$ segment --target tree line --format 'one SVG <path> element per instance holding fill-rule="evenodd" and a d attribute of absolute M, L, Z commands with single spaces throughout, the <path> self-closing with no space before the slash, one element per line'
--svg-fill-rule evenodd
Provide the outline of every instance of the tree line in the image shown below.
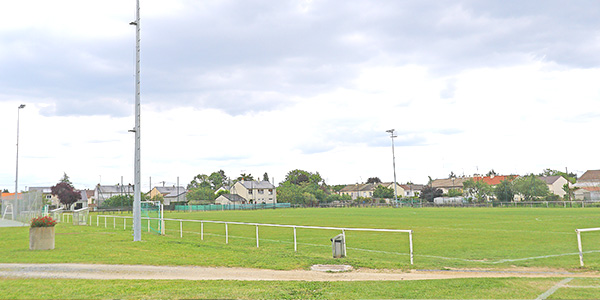
<path fill-rule="evenodd" d="M 577 178 L 576 174 L 549 169 L 545 169 L 541 174 L 531 174 L 519 177 L 515 176 L 509 176 L 493 187 L 482 180 L 469 179 L 463 182 L 463 189 L 450 189 L 446 195 L 442 190 L 431 186 L 431 182 L 421 191 L 420 198 L 427 201 L 432 202 L 434 198 L 445 196 L 450 197 L 464 196 L 472 202 L 481 202 L 491 200 L 496 200 L 502 202 L 509 202 L 514 200 L 516 195 L 520 195 L 524 201 L 534 201 L 538 200 L 553 201 L 561 200 L 559 196 L 552 193 L 545 182 L 538 177 L 561 176 L 572 184 L 576 182 Z M 570 201 L 574 199 L 575 188 L 566 183 L 562 188 L 565 193 L 563 200 Z M 498 175 L 492 170 L 486 176 Z M 454 173 L 450 173 L 450 178 L 453 178 Z"/>

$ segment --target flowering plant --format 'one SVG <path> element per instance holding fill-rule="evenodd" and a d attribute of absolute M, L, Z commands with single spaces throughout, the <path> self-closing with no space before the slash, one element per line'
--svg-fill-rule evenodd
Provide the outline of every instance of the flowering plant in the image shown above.
<path fill-rule="evenodd" d="M 32 219 L 31 222 L 31 227 L 52 227 L 56 225 L 57 223 L 58 222 L 51 217 L 49 216 L 45 216 L 43 217 L 37 217 Z"/>

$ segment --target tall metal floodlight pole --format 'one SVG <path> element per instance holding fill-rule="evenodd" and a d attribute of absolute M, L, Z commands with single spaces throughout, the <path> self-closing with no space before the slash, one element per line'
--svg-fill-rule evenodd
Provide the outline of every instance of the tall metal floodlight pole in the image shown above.
<path fill-rule="evenodd" d="M 390 129 L 390 130 L 385 131 L 391 134 L 390 135 L 392 142 L 393 163 L 394 179 L 394 197 L 396 205 L 398 203 L 397 194 L 397 189 L 396 185 L 397 185 L 396 177 L 395 162 L 394 143 L 394 138 L 397 137 L 394 133 L 395 130 L 394 129 Z"/>
<path fill-rule="evenodd" d="M 21 104 L 18 108 L 17 129 L 17 137 L 16 150 L 17 148 L 16 155 L 16 166 L 15 187 L 15 192 L 13 209 L 12 218 L 14 221 L 15 212 L 18 212 L 18 171 L 19 149 L 19 128 L 20 110 L 24 108 L 25 108 L 25 104 Z"/>
<path fill-rule="evenodd" d="M 133 215 L 133 219 L 134 241 L 141 241 L 141 173 L 140 169 L 141 165 L 140 162 L 141 158 L 140 151 L 140 9 L 139 0 L 136 0 L 136 20 L 129 25 L 136 25 L 136 69 L 135 80 L 136 84 L 135 99 L 135 129 L 134 127 L 135 139 L 134 178 L 134 192 Z"/>

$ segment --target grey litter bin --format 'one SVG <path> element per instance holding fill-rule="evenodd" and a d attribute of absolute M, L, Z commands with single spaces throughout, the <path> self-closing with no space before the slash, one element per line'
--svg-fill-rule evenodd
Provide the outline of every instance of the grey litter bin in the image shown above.
<path fill-rule="evenodd" d="M 345 242 L 343 233 L 331 238 L 332 244 L 333 259 L 334 258 L 339 258 L 344 257 L 346 256 L 345 249 Z"/>

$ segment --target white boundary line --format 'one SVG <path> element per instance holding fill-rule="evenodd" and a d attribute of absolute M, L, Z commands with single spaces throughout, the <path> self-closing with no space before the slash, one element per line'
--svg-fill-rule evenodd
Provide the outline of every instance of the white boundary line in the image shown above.
<path fill-rule="evenodd" d="M 542 294 L 538 296 L 535 300 L 545 300 L 560 288 L 563 287 L 569 282 L 575 278 L 567 278 L 565 279 L 564 279 L 558 283 Z"/>

